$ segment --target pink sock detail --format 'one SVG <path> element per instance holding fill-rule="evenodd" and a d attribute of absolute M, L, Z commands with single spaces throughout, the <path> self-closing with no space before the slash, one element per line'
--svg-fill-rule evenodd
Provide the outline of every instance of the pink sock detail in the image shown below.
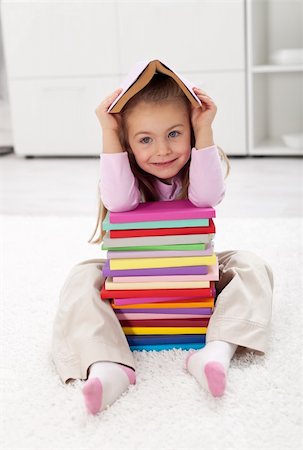
<path fill-rule="evenodd" d="M 136 375 L 134 370 L 130 368 L 123 365 L 120 365 L 122 370 L 126 373 L 129 379 L 131 385 L 136 383 Z"/>
<path fill-rule="evenodd" d="M 226 377 L 225 370 L 222 364 L 218 362 L 210 362 L 205 365 L 204 370 L 207 380 L 210 391 L 214 397 L 219 397 L 223 395 L 225 390 L 226 382 Z"/>
<path fill-rule="evenodd" d="M 102 402 L 102 391 L 103 393 L 102 385 L 101 381 L 97 378 L 91 378 L 86 381 L 82 390 L 84 396 L 85 402 L 86 407 L 88 412 L 92 414 L 96 414 L 100 411 Z"/>

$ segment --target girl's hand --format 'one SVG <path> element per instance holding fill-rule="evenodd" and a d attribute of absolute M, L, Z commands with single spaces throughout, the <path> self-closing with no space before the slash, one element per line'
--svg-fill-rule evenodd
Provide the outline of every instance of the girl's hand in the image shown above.
<path fill-rule="evenodd" d="M 191 114 L 191 121 L 196 137 L 201 130 L 211 129 L 213 120 L 214 120 L 217 111 L 217 107 L 213 101 L 206 93 L 206 92 L 197 87 L 192 88 L 202 103 L 201 107 L 192 107 Z"/>
<path fill-rule="evenodd" d="M 118 113 L 108 113 L 107 111 L 109 107 L 122 91 L 122 88 L 118 88 L 118 89 L 104 99 L 98 106 L 95 111 L 98 118 L 100 124 L 103 130 L 110 130 L 117 131 L 121 124 L 121 115 Z"/>

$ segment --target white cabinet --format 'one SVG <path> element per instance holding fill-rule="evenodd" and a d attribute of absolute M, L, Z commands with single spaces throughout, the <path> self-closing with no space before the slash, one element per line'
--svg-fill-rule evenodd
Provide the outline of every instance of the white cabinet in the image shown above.
<path fill-rule="evenodd" d="M 14 122 L 14 144 L 16 154 L 25 155 L 73 155 L 77 156 L 86 155 L 94 155 L 101 152 L 101 130 L 97 122 L 97 118 L 94 112 L 98 102 L 111 90 L 113 83 L 118 83 L 118 77 L 86 78 L 67 78 L 17 79 L 11 80 L 11 94 L 10 99 Z"/>
<path fill-rule="evenodd" d="M 12 117 L 15 152 L 19 155 L 97 155 L 101 152 L 101 130 L 94 112 L 97 105 L 103 98 L 116 88 L 135 62 L 144 59 L 161 59 L 181 74 L 207 91 L 216 100 L 218 111 L 214 124 L 215 140 L 229 154 L 246 154 L 245 73 L 245 44 L 244 0 L 208 0 L 192 1 L 168 0 L 164 2 L 151 0 L 133 1 L 72 1 L 61 2 L 42 0 L 38 2 L 2 0 L 1 7 L 4 42 Z"/>
<path fill-rule="evenodd" d="M 208 93 L 210 93 L 217 106 L 217 113 L 213 125 L 214 133 L 216 144 L 223 148 L 229 155 L 243 155 L 246 151 L 246 122 L 245 99 L 245 71 L 234 71 L 226 72 L 211 72 L 207 73 L 191 74 L 190 79 Z"/>
<path fill-rule="evenodd" d="M 39 2 L 3 0 L 1 4 L 1 12 L 12 120 L 14 149 L 17 155 L 98 155 L 101 151 L 101 134 L 99 125 L 94 111 L 99 102 L 110 92 L 116 88 L 119 82 L 119 64 L 118 37 L 114 26 L 116 11 L 114 2 L 62 2 L 42 0 Z"/>
<path fill-rule="evenodd" d="M 119 72 L 117 34 L 114 26 L 116 13 L 114 2 L 56 1 L 18 1 L 2 0 L 2 10 L 3 34 L 5 47 L 7 70 L 10 79 L 20 78 L 65 77 L 83 77 L 95 75 L 109 75 Z"/>
<path fill-rule="evenodd" d="M 303 155 L 303 143 L 300 148 L 298 134 L 302 133 L 303 140 L 303 0 L 280 1 L 268 0 L 247 0 L 246 16 L 247 28 L 247 69 L 248 91 L 248 149 L 250 155 Z M 294 146 L 286 146 L 283 135 L 297 136 Z"/>
<path fill-rule="evenodd" d="M 244 0 L 227 1 L 223 0 L 178 1 L 174 0 L 164 1 L 126 1 L 118 2 L 117 14 L 121 57 L 121 66 L 122 72 L 127 72 L 130 65 L 134 63 L 139 59 L 146 59 L 146 55 L 153 55 L 168 62 L 181 72 L 203 72 L 240 71 L 245 69 L 244 36 Z"/>

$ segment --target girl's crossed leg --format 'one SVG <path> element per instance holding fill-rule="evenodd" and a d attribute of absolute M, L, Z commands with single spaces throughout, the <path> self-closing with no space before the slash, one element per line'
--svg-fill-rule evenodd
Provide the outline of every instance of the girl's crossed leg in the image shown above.
<path fill-rule="evenodd" d="M 238 346 L 244 347 L 262 354 L 266 351 L 271 316 L 273 287 L 273 276 L 271 268 L 262 258 L 252 252 L 246 251 L 225 251 L 217 254 L 219 263 L 219 280 L 216 284 L 216 300 L 214 312 L 209 323 L 206 339 L 206 346 L 200 350 L 189 354 L 186 360 L 186 366 L 188 370 L 196 379 L 200 385 L 208 390 L 215 396 L 222 396 L 225 390 L 227 374 L 230 362 Z"/>

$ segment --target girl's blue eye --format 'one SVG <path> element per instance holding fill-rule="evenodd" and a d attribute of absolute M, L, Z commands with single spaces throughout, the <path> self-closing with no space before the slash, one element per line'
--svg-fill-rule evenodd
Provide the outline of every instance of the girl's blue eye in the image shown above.
<path fill-rule="evenodd" d="M 177 131 L 175 130 L 173 131 L 172 131 L 168 134 L 171 135 L 173 133 L 177 133 L 177 135 L 181 134 Z M 176 134 L 175 136 L 171 136 L 173 137 L 177 137 Z"/>
<path fill-rule="evenodd" d="M 149 137 L 145 137 L 141 139 L 140 142 L 144 144 L 145 144 L 149 143 L 144 140 L 149 139 L 151 139 Z"/>

